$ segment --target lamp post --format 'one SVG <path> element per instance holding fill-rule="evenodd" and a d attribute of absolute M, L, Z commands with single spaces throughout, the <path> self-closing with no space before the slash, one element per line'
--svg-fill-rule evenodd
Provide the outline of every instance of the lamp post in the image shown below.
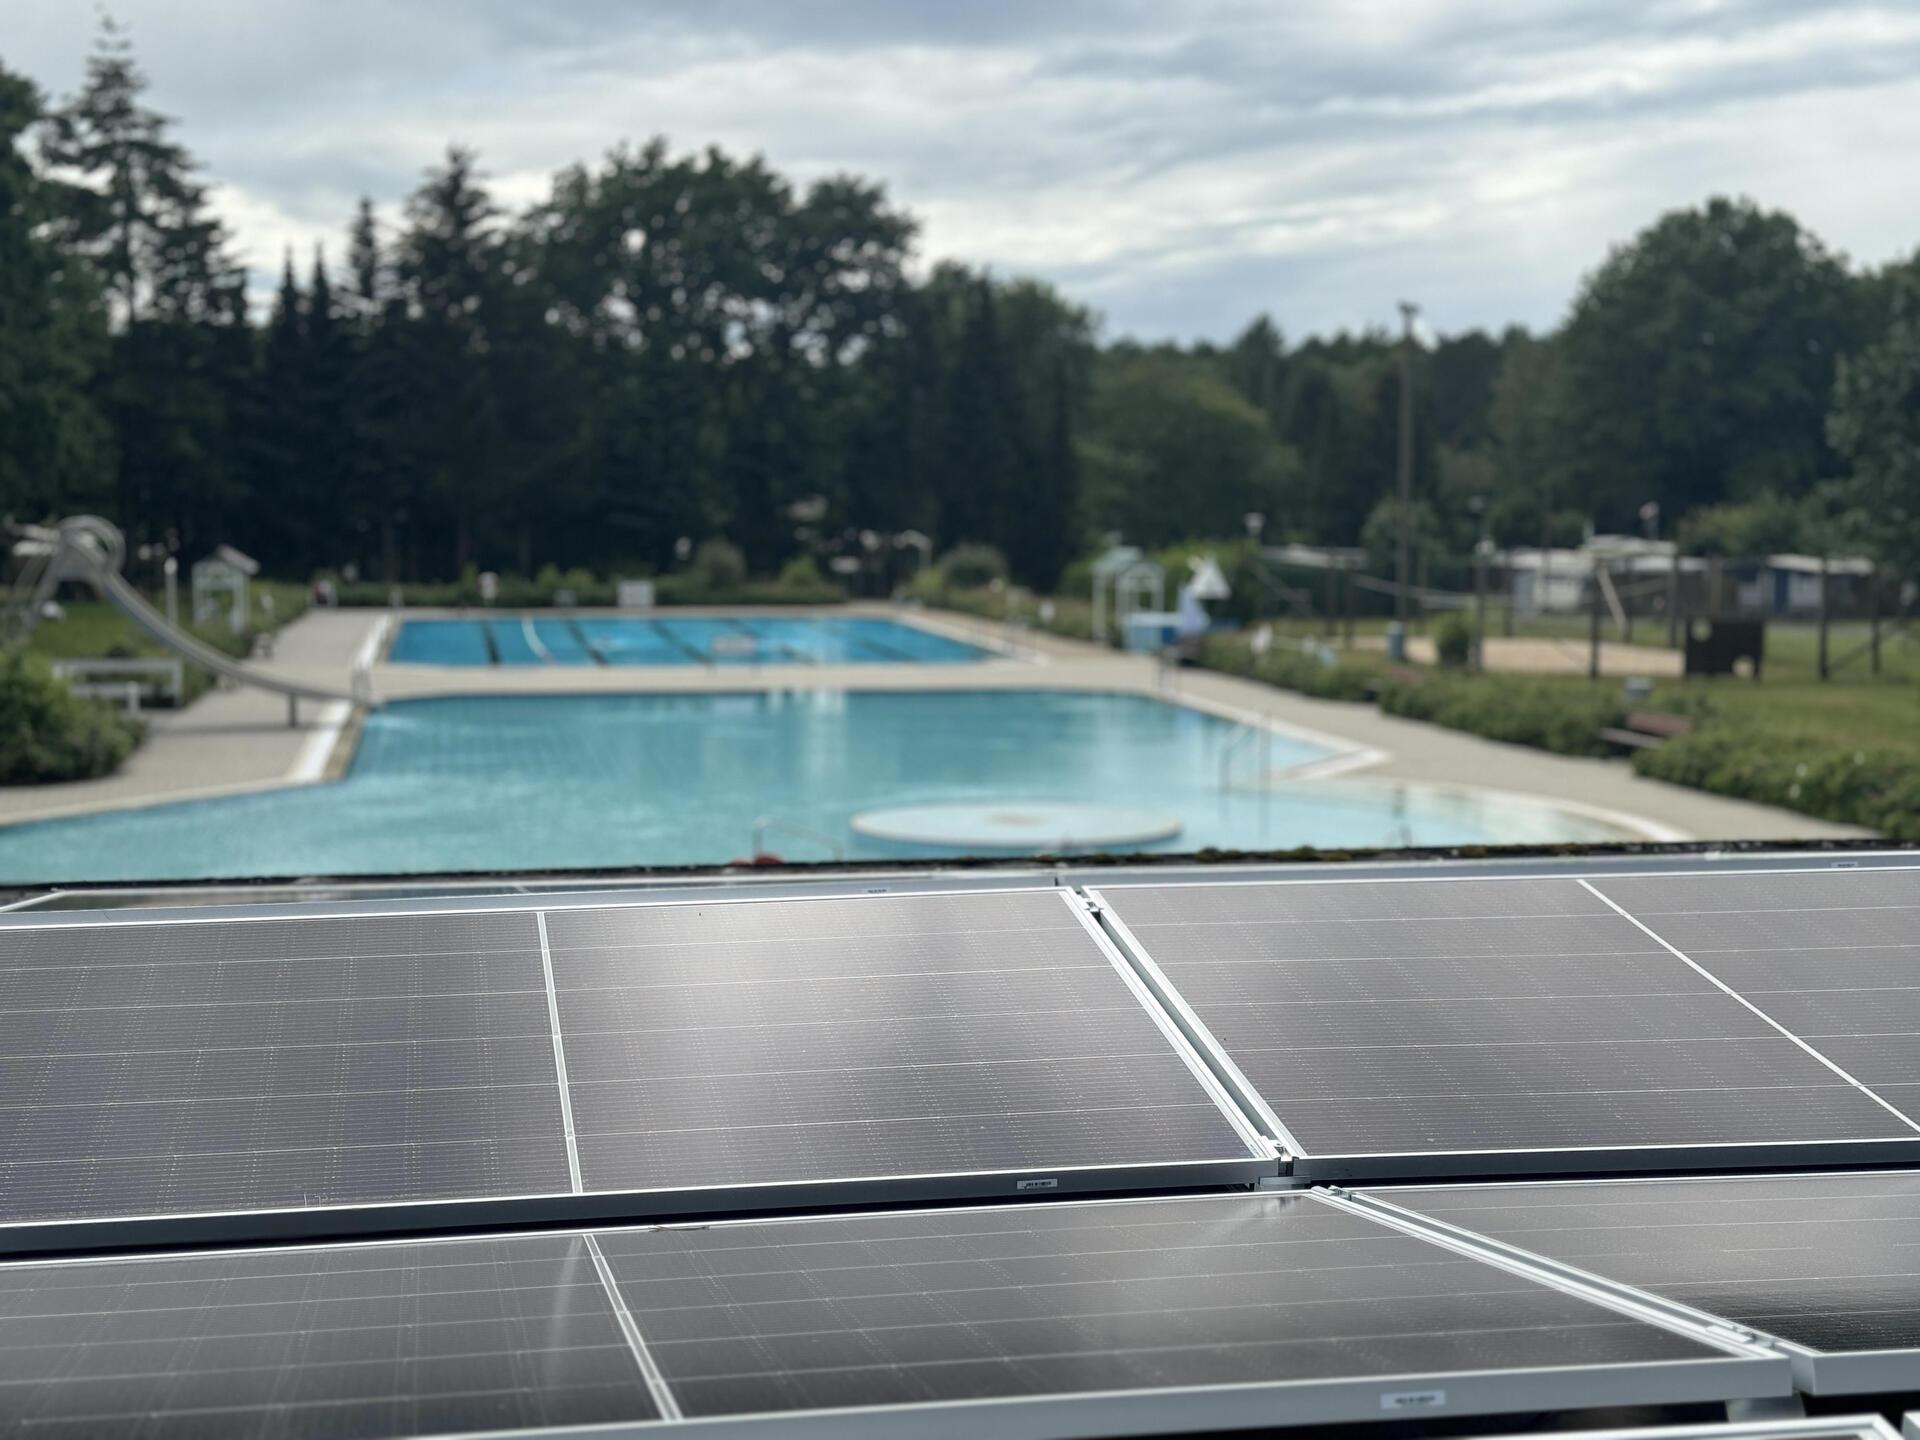
<path fill-rule="evenodd" d="M 1397 510 L 1396 617 L 1404 631 L 1410 616 L 1410 589 L 1411 575 L 1410 552 L 1410 511 L 1413 459 L 1412 361 L 1418 305 L 1401 300 L 1399 306 L 1403 319 L 1404 334 L 1402 343 L 1397 486 Z"/>
<path fill-rule="evenodd" d="M 1474 634 L 1472 652 L 1472 669 L 1477 672 L 1485 671 L 1484 646 L 1486 634 L 1486 566 L 1493 549 L 1488 527 L 1488 503 L 1485 496 L 1475 495 L 1468 500 L 1468 509 L 1479 518 L 1478 534 L 1473 551 Z"/>

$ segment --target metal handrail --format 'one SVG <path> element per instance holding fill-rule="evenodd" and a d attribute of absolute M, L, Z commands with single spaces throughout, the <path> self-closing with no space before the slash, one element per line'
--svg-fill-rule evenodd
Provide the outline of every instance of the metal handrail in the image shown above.
<path fill-rule="evenodd" d="M 1242 726 L 1226 743 L 1221 752 L 1219 778 L 1221 791 L 1233 790 L 1231 770 L 1234 758 L 1242 748 L 1257 739 L 1262 743 L 1264 763 L 1261 768 L 1262 776 L 1271 771 L 1270 757 L 1271 731 L 1263 726 Z"/>
<path fill-rule="evenodd" d="M 819 842 L 827 847 L 836 862 L 845 860 L 844 848 L 836 839 L 827 833 L 774 816 L 762 815 L 755 820 L 752 832 L 752 855 L 757 858 L 767 853 L 763 847 L 764 838 L 769 831 L 781 831 Z"/>

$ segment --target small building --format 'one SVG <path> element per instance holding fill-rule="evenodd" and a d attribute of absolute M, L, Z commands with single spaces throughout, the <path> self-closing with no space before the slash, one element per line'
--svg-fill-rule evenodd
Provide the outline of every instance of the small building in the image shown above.
<path fill-rule="evenodd" d="M 250 613 L 250 583 L 260 572 L 259 562 L 227 544 L 220 544 L 209 555 L 194 563 L 191 570 L 192 607 L 195 623 L 207 623 L 219 615 L 224 601 L 230 628 L 235 635 L 245 630 Z"/>
<path fill-rule="evenodd" d="M 1745 566 L 1729 565 L 1729 572 L 1736 576 L 1736 604 L 1742 612 L 1775 617 L 1814 618 L 1821 610 L 1822 557 L 1800 554 L 1775 554 Z M 1862 613 L 1868 608 L 1875 567 L 1870 559 L 1855 557 L 1826 557 L 1827 605 L 1830 612 Z"/>
<path fill-rule="evenodd" d="M 1596 569 L 1601 567 L 1629 610 L 1642 611 L 1664 607 L 1671 593 L 1676 567 L 1679 572 L 1683 609 L 1705 609 L 1711 566 L 1702 556 L 1680 556 L 1676 565 L 1674 542 L 1626 535 L 1596 534 L 1578 548 L 1517 548 L 1501 554 L 1509 597 L 1517 615 L 1582 612 L 1592 604 Z"/>

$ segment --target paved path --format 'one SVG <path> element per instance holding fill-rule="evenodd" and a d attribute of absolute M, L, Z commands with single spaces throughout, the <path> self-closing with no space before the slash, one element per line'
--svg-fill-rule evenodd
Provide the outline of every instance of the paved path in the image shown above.
<path fill-rule="evenodd" d="M 999 657 L 976 664 L 674 667 L 443 667 L 381 664 L 373 672 L 374 689 L 384 700 L 456 694 L 734 691 L 762 686 L 804 689 L 921 689 L 1066 688 L 1154 693 L 1316 734 L 1339 745 L 1384 753 L 1352 774 L 1356 780 L 1406 782 L 1507 792 L 1637 821 L 1641 833 L 1670 838 L 1769 839 L 1865 836 L 1868 832 L 1639 777 L 1625 761 L 1577 759 L 1495 742 L 1381 713 L 1371 705 L 1318 700 L 1210 671 L 1168 669 L 1150 659 L 947 614 L 908 616 L 947 634 L 1000 648 Z M 303 714 L 301 728 L 288 729 L 283 699 L 246 690 L 212 692 L 181 714 L 155 716 L 149 738 L 118 776 L 78 784 L 0 789 L 0 822 L 242 790 L 321 778 L 337 734 L 340 714 Z M 371 610 L 315 611 L 286 628 L 268 668 L 336 685 L 344 684 L 355 657 L 369 647 L 383 616 Z M 887 606 L 861 606 L 850 613 L 898 614 Z"/>
<path fill-rule="evenodd" d="M 348 707 L 301 703 L 298 725 L 290 727 L 285 698 L 246 687 L 211 690 L 184 710 L 149 712 L 147 737 L 117 774 L 95 780 L 49 785 L 0 788 L 0 823 L 256 789 L 320 777 Z M 354 658 L 381 618 L 374 611 L 329 611 L 306 614 L 279 633 L 274 656 L 259 668 L 345 687 Z"/>
<path fill-rule="evenodd" d="M 1586 640 L 1489 636 L 1485 642 L 1485 665 L 1490 672 L 1525 674 L 1586 675 L 1591 662 L 1590 645 Z M 1679 651 L 1603 640 L 1600 647 L 1600 674 L 1612 677 L 1643 676 L 1654 678 L 1679 678 L 1683 672 L 1683 657 Z M 1412 636 L 1407 641 L 1408 658 L 1420 664 L 1437 664 L 1437 647 L 1431 636 Z M 1385 638 L 1377 635 L 1357 637 L 1356 648 L 1377 651 L 1385 650 Z"/>

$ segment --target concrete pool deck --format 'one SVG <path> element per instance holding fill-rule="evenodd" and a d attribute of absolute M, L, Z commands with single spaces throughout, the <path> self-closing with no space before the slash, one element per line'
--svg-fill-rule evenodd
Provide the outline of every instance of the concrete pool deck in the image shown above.
<path fill-rule="evenodd" d="M 383 700 L 487 694 L 694 693 L 771 689 L 898 690 L 1077 689 L 1156 695 L 1289 730 L 1358 752 L 1354 782 L 1394 782 L 1512 794 L 1631 824 L 1644 837 L 1675 839 L 1795 839 L 1865 837 L 1871 832 L 1638 777 L 1625 761 L 1571 758 L 1488 740 L 1381 713 L 1371 705 L 1319 700 L 1231 676 L 1165 667 L 1152 659 L 943 613 L 931 614 L 874 603 L 846 607 L 833 613 L 900 619 L 1004 653 L 968 664 L 463 667 L 373 664 L 372 689 Z M 300 727 L 287 727 L 285 700 L 263 692 L 237 689 L 213 691 L 182 712 L 151 715 L 148 738 L 118 774 L 98 780 L 46 786 L 0 788 L 0 824 L 312 782 L 325 777 L 341 738 L 350 734 L 346 705 L 302 708 Z M 371 659 L 387 615 L 373 610 L 312 611 L 282 630 L 274 656 L 262 669 L 340 687 L 357 659 Z M 457 612 L 408 612 L 409 618 L 432 618 Z"/>

